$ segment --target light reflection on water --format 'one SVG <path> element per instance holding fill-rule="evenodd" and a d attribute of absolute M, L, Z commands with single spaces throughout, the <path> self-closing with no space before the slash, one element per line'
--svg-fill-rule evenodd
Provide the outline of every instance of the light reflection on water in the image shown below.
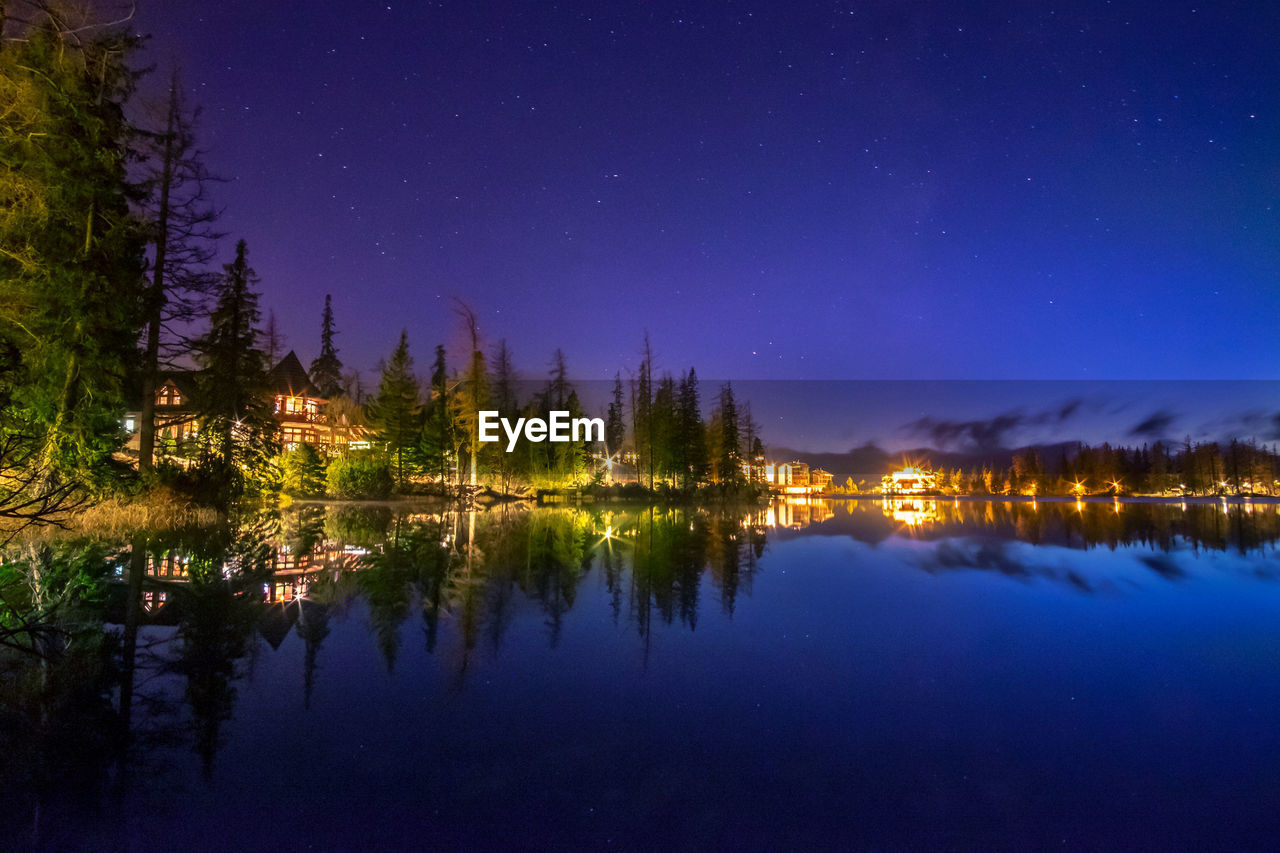
<path fill-rule="evenodd" d="M 4 794 L 15 833 L 53 845 L 161 847 L 177 833 L 243 846 L 289 843 L 414 845 L 426 831 L 446 845 L 776 848 L 780 845 L 1022 847 L 1059 842 L 1111 847 L 1135 840 L 1130 822 L 1162 818 L 1147 841 L 1161 847 L 1228 838 L 1247 846 L 1278 819 L 1260 807 L 1261 792 L 1275 790 L 1280 700 L 1280 604 L 1274 568 L 1280 520 L 1275 504 L 918 500 L 788 501 L 748 510 L 614 508 L 398 512 L 375 506 L 306 507 L 207 532 L 140 532 L 125 543 L 56 542 L 9 555 L 7 583 L 36 564 L 104 568 L 68 610 L 84 640 L 34 678 L 6 657 Z M 297 815 L 299 826 L 271 822 L 275 808 Z M 1234 778 L 1230 794 L 1209 784 Z"/>

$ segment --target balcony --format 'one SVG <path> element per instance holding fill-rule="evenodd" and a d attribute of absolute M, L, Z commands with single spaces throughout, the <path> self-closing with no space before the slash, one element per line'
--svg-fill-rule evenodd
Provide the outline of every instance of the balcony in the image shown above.
<path fill-rule="evenodd" d="M 277 411 L 274 415 L 277 421 L 282 423 L 301 424 L 315 424 L 322 425 L 326 423 L 324 415 L 317 412 L 307 412 L 303 411 L 287 412 Z"/>

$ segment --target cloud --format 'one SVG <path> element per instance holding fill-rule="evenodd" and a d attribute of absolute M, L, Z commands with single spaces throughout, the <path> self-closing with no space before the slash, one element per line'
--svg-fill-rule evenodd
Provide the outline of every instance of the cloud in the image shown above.
<path fill-rule="evenodd" d="M 1083 403 L 1083 399 L 1076 398 L 1068 401 L 1061 406 L 1057 411 L 1056 421 L 1060 423 L 1069 419 L 1077 412 Z"/>
<path fill-rule="evenodd" d="M 1263 409 L 1255 409 L 1210 419 L 1201 424 L 1197 430 L 1191 432 L 1191 437 L 1206 440 L 1225 442 L 1234 439 L 1246 439 L 1255 438 L 1261 442 L 1268 443 L 1280 441 L 1280 413 Z"/>
<path fill-rule="evenodd" d="M 1061 424 L 1075 417 L 1084 401 L 1075 397 L 1059 406 L 1030 414 L 1017 410 L 1004 413 L 991 418 L 961 421 L 937 419 L 927 416 L 904 425 L 903 430 L 913 434 L 927 436 L 935 448 L 944 449 L 958 448 L 982 451 L 990 451 L 1007 447 L 1010 434 L 1022 428 Z"/>
<path fill-rule="evenodd" d="M 1272 442 L 1280 440 L 1280 412 L 1264 412 L 1257 411 L 1247 413 L 1241 417 L 1240 421 L 1244 432 L 1257 436 L 1263 441 Z"/>
<path fill-rule="evenodd" d="M 1127 435 L 1131 436 L 1161 438 L 1167 435 L 1169 429 L 1176 419 L 1176 415 L 1166 410 L 1160 410 L 1151 414 L 1131 429 Z"/>
<path fill-rule="evenodd" d="M 1161 555 L 1145 556 L 1140 558 L 1141 562 L 1161 577 L 1167 580 L 1174 581 L 1185 579 L 1187 575 L 1186 571 L 1178 565 L 1176 561 L 1166 553 Z"/>

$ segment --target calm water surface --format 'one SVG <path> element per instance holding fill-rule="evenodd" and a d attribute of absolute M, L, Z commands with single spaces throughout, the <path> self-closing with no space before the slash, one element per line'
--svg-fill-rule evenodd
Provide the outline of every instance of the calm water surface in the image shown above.
<path fill-rule="evenodd" d="M 47 664 L 5 657 L 1 770 L 7 839 L 54 849 L 867 849 L 1269 849 L 1280 831 L 1280 516 L 1275 505 L 855 501 L 780 505 L 756 511 L 504 509 L 486 512 L 399 514 L 377 507 L 312 507 L 200 533 L 138 533 L 125 541 L 67 542 L 10 549 L 5 567 L 11 578 L 43 565 L 77 565 L 90 592 L 72 615 L 82 640 Z"/>

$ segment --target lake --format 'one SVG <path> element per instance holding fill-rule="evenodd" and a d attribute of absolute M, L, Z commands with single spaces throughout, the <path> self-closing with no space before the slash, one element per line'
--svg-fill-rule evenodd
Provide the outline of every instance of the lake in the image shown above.
<path fill-rule="evenodd" d="M 77 639 L 55 659 L 9 651 L 4 658 L 0 774 L 6 838 L 47 849 L 565 849 L 574 850 L 1265 849 L 1280 833 L 1280 508 L 1271 502 L 783 501 L 762 509 L 498 508 L 476 513 L 363 506 L 302 506 L 206 530 L 140 532 L 115 539 L 58 538 L 9 548 L 3 567 L 7 599 L 50 609 Z"/>

